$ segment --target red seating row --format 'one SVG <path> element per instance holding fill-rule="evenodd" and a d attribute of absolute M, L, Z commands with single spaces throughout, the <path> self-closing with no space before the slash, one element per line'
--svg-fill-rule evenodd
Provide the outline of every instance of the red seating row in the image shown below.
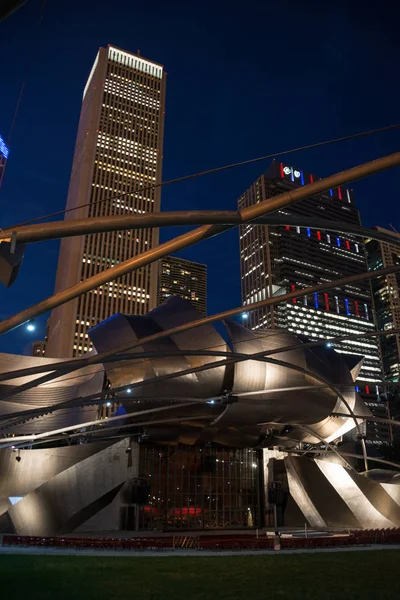
<path fill-rule="evenodd" d="M 124 539 L 120 538 L 46 537 L 3 535 L 3 546 L 34 546 L 75 549 L 94 549 L 101 550 L 105 549 L 120 550 L 163 550 L 174 548 L 174 536 L 156 537 L 140 537 Z M 400 543 L 400 528 L 394 529 L 364 530 L 358 530 L 352 531 L 347 535 L 308 537 L 281 537 L 281 549 L 298 548 L 323 548 L 354 545 L 387 544 Z M 228 550 L 257 550 L 273 548 L 274 542 L 273 536 L 263 536 L 258 538 L 253 535 L 236 534 L 228 535 L 220 535 L 216 534 L 207 536 L 196 535 L 196 546 L 201 550 L 211 550 L 215 551 Z"/>

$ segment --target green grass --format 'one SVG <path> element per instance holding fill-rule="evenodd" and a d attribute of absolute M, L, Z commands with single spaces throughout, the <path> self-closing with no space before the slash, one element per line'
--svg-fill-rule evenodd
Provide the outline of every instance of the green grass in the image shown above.
<path fill-rule="evenodd" d="M 124 599 L 141 600 L 268 600 L 275 599 L 358 600 L 381 600 L 399 597 L 399 586 L 398 582 L 400 551 L 369 551 L 361 552 L 321 553 L 317 554 L 216 557 L 112 557 L 0 555 L 0 582 L 1 598 L 16 600 L 78 600 L 120 600 Z"/>

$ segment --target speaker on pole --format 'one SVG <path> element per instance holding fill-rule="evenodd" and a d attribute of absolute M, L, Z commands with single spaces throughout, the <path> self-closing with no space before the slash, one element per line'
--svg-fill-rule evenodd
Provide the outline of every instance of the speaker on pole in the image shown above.
<path fill-rule="evenodd" d="M 2 242 L 0 245 L 0 282 L 8 288 L 15 280 L 17 276 L 24 256 L 25 248 L 25 244 L 14 245 L 13 242 Z"/>

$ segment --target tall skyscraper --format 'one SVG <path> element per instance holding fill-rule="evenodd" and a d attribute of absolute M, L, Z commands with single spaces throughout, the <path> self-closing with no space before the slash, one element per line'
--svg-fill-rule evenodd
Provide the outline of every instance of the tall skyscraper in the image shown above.
<path fill-rule="evenodd" d="M 383 277 L 379 277 L 372 280 L 372 285 L 378 329 L 382 331 L 390 329 L 400 329 L 400 274 L 394 273 Z M 373 270 L 396 265 L 400 265 L 400 249 L 398 245 L 370 239 L 366 241 L 366 246 L 369 268 Z M 383 366 L 386 381 L 396 382 L 400 381 L 400 335 L 393 335 L 380 338 Z M 376 230 L 398 237 L 400 242 L 400 235 L 376 226 Z"/>
<path fill-rule="evenodd" d="M 320 231 L 298 226 L 266 226 L 242 225 L 240 229 L 240 251 L 242 298 L 244 306 L 263 299 L 331 281 L 346 276 L 367 271 L 365 247 L 361 240 L 349 234 L 342 234 L 324 229 Z M 266 327 L 274 327 L 286 329 L 313 339 L 322 339 L 371 331 L 375 328 L 370 282 L 362 282 L 326 292 L 303 297 L 250 313 L 248 323 L 250 328 L 256 330 Z M 356 362 L 354 355 L 365 357 L 357 379 L 357 389 L 375 415 L 381 417 L 387 417 L 386 403 L 381 399 L 382 366 L 378 342 L 374 338 L 343 341 L 335 344 L 335 350 L 349 356 L 349 360 Z M 360 224 L 359 213 L 354 205 L 352 191 L 344 186 L 310 197 L 282 210 L 280 214 L 316 217 L 332 221 Z M 314 181 L 317 177 L 274 160 L 269 169 L 239 198 L 239 209 L 267 199 L 286 191 Z M 374 422 L 367 425 L 367 442 L 378 444 L 389 441 L 389 432 L 387 426 Z"/>
<path fill-rule="evenodd" d="M 84 90 L 66 209 L 80 208 L 66 213 L 65 219 L 73 219 L 122 214 L 131 215 L 160 211 L 160 189 L 152 187 L 161 182 L 166 76 L 162 66 L 140 56 L 109 46 L 99 50 Z M 48 357 L 66 357 L 80 355 L 92 349 L 86 331 L 113 313 L 144 314 L 156 306 L 157 265 L 150 265 L 90 292 L 54 310 L 49 320 L 49 337 L 46 353 Z M 57 271 L 55 291 L 60 291 L 153 247 L 158 244 L 158 230 L 154 229 L 136 230 L 89 235 L 62 240 Z"/>
<path fill-rule="evenodd" d="M 205 315 L 207 311 L 207 266 L 202 264 L 177 257 L 170 256 L 160 259 L 158 265 L 158 276 L 157 305 L 161 304 L 171 296 L 178 296 L 189 301 L 198 310 Z"/>
<path fill-rule="evenodd" d="M 3 177 L 9 152 L 9 151 L 4 141 L 0 135 L 0 187 L 1 185 Z"/>

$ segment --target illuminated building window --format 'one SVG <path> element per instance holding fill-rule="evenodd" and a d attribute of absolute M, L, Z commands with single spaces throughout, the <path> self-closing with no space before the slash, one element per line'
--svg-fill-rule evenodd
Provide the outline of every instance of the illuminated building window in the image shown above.
<path fill-rule="evenodd" d="M 329 297 L 327 293 L 324 293 L 325 304 L 325 308 L 329 313 L 330 309 L 329 302 Z"/>
<path fill-rule="evenodd" d="M 365 315 L 366 319 L 369 320 L 369 314 L 368 307 L 366 303 L 364 303 Z"/>

